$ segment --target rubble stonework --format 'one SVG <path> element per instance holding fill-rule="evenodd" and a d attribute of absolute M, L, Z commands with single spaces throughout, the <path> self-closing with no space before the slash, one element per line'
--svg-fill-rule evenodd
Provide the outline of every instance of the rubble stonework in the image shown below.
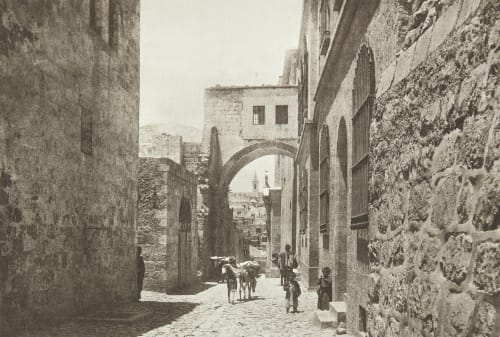
<path fill-rule="evenodd" d="M 416 336 L 473 335 L 473 330 L 492 335 L 492 306 L 499 310 L 494 298 L 498 294 L 499 206 L 498 193 L 500 126 L 498 95 L 499 6 L 497 2 L 485 0 L 419 1 L 323 1 L 305 0 L 299 51 L 299 148 L 297 158 L 297 244 L 302 276 L 308 286 L 314 285 L 320 268 L 326 265 L 332 269 L 333 301 L 346 302 L 346 325 L 351 332 L 366 332 L 371 336 Z M 369 150 L 364 149 L 365 139 L 369 139 Z M 485 321 L 474 325 L 476 317 Z"/>
<path fill-rule="evenodd" d="M 395 320 L 401 329 L 412 331 L 407 336 L 493 336 L 494 321 L 498 319 L 498 305 L 494 299 L 500 290 L 500 237 L 498 232 L 500 208 L 497 196 L 500 171 L 500 156 L 496 149 L 500 143 L 500 106 L 498 98 L 498 45 L 500 9 L 497 1 L 482 1 L 478 11 L 456 28 L 439 49 L 429 54 L 422 64 L 377 100 L 372 119 L 370 160 L 372 174 L 370 182 L 370 217 L 386 223 L 390 215 L 386 206 L 389 198 L 393 199 L 395 194 L 410 205 L 402 208 L 403 221 L 402 228 L 381 230 L 372 224 L 375 240 L 371 242 L 373 261 L 370 269 L 378 276 L 375 288 L 381 287 L 381 298 L 372 297 L 369 305 L 371 313 L 368 332 L 373 336 L 387 336 L 391 327 L 390 321 Z M 408 242 L 408 251 L 401 266 L 387 259 L 392 255 L 377 254 L 374 249 L 387 243 L 391 251 L 398 237 Z M 399 305 L 395 296 L 400 286 L 409 290 L 410 296 L 402 296 L 405 305 Z M 387 278 L 396 278 L 402 273 L 402 283 L 389 282 Z M 455 1 L 462 4 L 462 10 L 469 8 L 471 1 Z M 406 154 L 411 154 L 411 162 L 403 162 Z M 396 185 L 405 186 L 400 190 L 390 187 Z M 383 323 L 377 324 L 377 317 L 383 317 Z"/>
<path fill-rule="evenodd" d="M 165 292 L 188 286 L 197 282 L 198 256 L 197 195 L 197 180 L 196 176 L 169 158 L 141 158 L 139 168 L 138 237 L 137 242 L 143 249 L 143 253 L 146 269 L 144 284 L 145 289 Z"/>
<path fill-rule="evenodd" d="M 9 327 L 63 318 L 92 306 L 133 300 L 136 286 L 135 233 L 136 220 L 139 93 L 139 0 L 125 0 L 104 9 L 90 10 L 88 1 L 35 1 L 25 2 L 1 0 L 0 7 L 0 157 L 0 336 Z"/>

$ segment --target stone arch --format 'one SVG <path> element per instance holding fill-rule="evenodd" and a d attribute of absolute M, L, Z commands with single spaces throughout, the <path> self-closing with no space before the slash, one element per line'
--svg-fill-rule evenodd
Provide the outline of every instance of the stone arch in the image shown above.
<path fill-rule="evenodd" d="M 247 146 L 235 153 L 231 157 L 224 165 L 221 172 L 218 187 L 219 192 L 225 192 L 232 180 L 242 168 L 254 160 L 267 155 L 285 155 L 294 158 L 297 152 L 296 147 L 287 143 L 279 141 L 261 141 Z"/>
<path fill-rule="evenodd" d="M 335 242 L 335 258 L 333 268 L 333 297 L 334 301 L 344 301 L 344 295 L 347 291 L 347 235 L 349 226 L 348 217 L 348 150 L 347 125 L 343 116 L 339 123 L 337 134 L 335 170 L 335 182 L 334 189 L 336 192 L 337 199 L 335 207 L 335 223 L 334 223 L 336 235 Z"/>

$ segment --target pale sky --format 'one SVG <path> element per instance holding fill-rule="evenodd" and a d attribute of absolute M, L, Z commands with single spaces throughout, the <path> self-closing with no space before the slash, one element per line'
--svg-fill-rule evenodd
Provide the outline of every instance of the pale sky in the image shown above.
<path fill-rule="evenodd" d="M 276 84 L 282 71 L 285 51 L 297 47 L 298 43 L 302 8 L 302 0 L 141 0 L 141 89 L 140 124 L 171 123 L 190 125 L 201 128 L 203 124 L 203 100 L 204 88 L 218 84 L 223 85 L 247 85 Z M 261 175 L 266 168 L 261 166 L 272 161 L 268 159 L 253 162 L 240 172 L 250 174 L 250 180 L 255 170 Z"/>

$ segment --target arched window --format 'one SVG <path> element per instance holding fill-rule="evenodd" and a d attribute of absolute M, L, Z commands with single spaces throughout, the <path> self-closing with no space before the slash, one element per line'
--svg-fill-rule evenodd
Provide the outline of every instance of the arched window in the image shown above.
<path fill-rule="evenodd" d="M 181 231 L 184 231 L 189 232 L 191 229 L 191 223 L 192 219 L 191 212 L 191 205 L 189 200 L 185 197 L 184 196 L 181 200 L 180 210 L 179 215 L 179 220 Z"/>
<path fill-rule="evenodd" d="M 298 89 L 299 93 L 298 98 L 298 135 L 300 136 L 301 134 L 305 118 L 308 118 L 308 97 L 309 93 L 308 86 L 308 62 L 309 58 L 307 48 L 307 41 L 305 37 L 303 37 L 302 43 L 304 47 L 303 53 L 300 57 L 300 70 L 301 68 L 298 84 Z"/>
<path fill-rule="evenodd" d="M 320 54 L 325 55 L 330 45 L 330 14 L 331 16 L 329 1 L 331 0 L 322 0 L 320 8 L 320 22 L 319 31 L 321 39 L 320 48 Z"/>
<path fill-rule="evenodd" d="M 353 89 L 353 106 L 352 129 L 353 136 L 352 155 L 352 196 L 351 229 L 367 228 L 368 224 L 368 191 L 369 147 L 369 133 L 372 107 L 374 102 L 375 84 L 374 64 L 372 50 L 364 44 L 359 51 Z"/>

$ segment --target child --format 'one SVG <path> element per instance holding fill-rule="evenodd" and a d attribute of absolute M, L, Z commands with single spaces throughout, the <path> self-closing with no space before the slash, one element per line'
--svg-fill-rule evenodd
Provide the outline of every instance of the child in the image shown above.
<path fill-rule="evenodd" d="M 293 310 L 292 313 L 296 313 L 297 312 L 298 304 L 298 298 L 301 294 L 300 284 L 296 281 L 296 275 L 293 271 L 288 274 L 288 279 L 284 286 L 284 290 L 286 291 L 286 295 L 285 297 L 287 301 L 286 306 L 286 310 L 288 314 L 291 306 L 293 306 Z"/>
<path fill-rule="evenodd" d="M 332 299 L 332 282 L 330 274 L 330 268 L 325 266 L 322 270 L 322 275 L 318 281 L 319 288 L 317 292 L 318 294 L 318 301 L 317 305 L 318 309 L 323 310 L 329 310 L 329 303 Z"/>

